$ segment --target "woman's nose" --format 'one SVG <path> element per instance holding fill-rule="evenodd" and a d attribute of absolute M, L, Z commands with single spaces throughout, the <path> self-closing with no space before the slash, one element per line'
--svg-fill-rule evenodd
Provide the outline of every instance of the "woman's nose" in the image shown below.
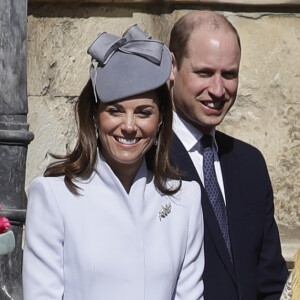
<path fill-rule="evenodd" d="M 122 130 L 124 130 L 129 133 L 136 131 L 136 128 L 135 119 L 133 115 L 125 115 L 123 121 L 122 126 Z"/>

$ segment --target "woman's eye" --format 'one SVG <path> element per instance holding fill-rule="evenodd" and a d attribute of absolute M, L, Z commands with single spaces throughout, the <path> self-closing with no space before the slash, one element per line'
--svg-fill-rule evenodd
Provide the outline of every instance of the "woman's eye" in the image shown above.
<path fill-rule="evenodd" d="M 139 112 L 140 115 L 146 117 L 151 115 L 153 113 L 151 111 L 147 110 L 143 110 Z"/>
<path fill-rule="evenodd" d="M 106 110 L 108 111 L 107 112 L 112 115 L 120 113 L 120 110 L 116 108 L 110 108 Z"/>

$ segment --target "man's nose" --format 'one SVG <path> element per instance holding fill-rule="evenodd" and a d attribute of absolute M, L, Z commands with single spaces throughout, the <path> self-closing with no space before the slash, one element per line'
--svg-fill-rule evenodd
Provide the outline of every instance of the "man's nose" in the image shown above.
<path fill-rule="evenodd" d="M 136 131 L 136 128 L 135 119 L 134 115 L 128 114 L 129 115 L 125 115 L 123 121 L 122 126 L 122 130 L 124 130 L 129 133 Z"/>
<path fill-rule="evenodd" d="M 211 82 L 208 90 L 209 92 L 210 93 L 216 97 L 219 98 L 223 97 L 225 93 L 225 90 L 224 81 L 221 75 L 217 74 L 216 74 L 211 78 Z"/>

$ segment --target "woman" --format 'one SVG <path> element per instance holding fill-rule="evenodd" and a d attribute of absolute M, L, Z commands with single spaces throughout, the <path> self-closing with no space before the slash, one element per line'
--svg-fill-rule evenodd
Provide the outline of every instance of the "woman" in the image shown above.
<path fill-rule="evenodd" d="M 59 160 L 49 166 L 43 177 L 34 180 L 29 190 L 23 270 L 24 300 L 59 300 L 116 300 L 122 299 L 135 300 L 202 299 L 203 290 L 202 275 L 204 262 L 203 253 L 203 225 L 199 186 L 193 182 L 181 182 L 169 163 L 168 152 L 171 139 L 172 108 L 166 82 L 171 72 L 171 56 L 169 50 L 160 42 L 148 36 L 135 25 L 128 29 L 122 38 L 102 32 L 88 50 L 92 57 L 91 78 L 79 98 L 76 108 L 79 131 L 77 144 L 73 152 L 63 157 L 55 156 Z"/>

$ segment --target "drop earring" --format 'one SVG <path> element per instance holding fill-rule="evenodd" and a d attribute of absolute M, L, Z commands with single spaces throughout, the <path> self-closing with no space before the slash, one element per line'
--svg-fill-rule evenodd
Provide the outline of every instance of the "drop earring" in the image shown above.
<path fill-rule="evenodd" d="M 158 145 L 159 139 L 159 133 L 160 127 L 162 123 L 162 121 L 160 121 L 158 125 L 158 130 L 156 136 L 155 136 L 153 144 L 156 146 Z"/>
<path fill-rule="evenodd" d="M 99 135 L 99 130 L 95 117 L 93 117 L 94 125 L 94 127 L 96 139 L 98 139 Z"/>
<path fill-rule="evenodd" d="M 158 131 L 154 139 L 154 143 L 153 141 L 154 146 L 157 146 L 159 142 L 159 131 Z"/>
<path fill-rule="evenodd" d="M 99 136 L 99 130 L 97 124 L 96 126 L 96 122 L 94 125 L 95 129 L 95 134 L 97 140 Z"/>

